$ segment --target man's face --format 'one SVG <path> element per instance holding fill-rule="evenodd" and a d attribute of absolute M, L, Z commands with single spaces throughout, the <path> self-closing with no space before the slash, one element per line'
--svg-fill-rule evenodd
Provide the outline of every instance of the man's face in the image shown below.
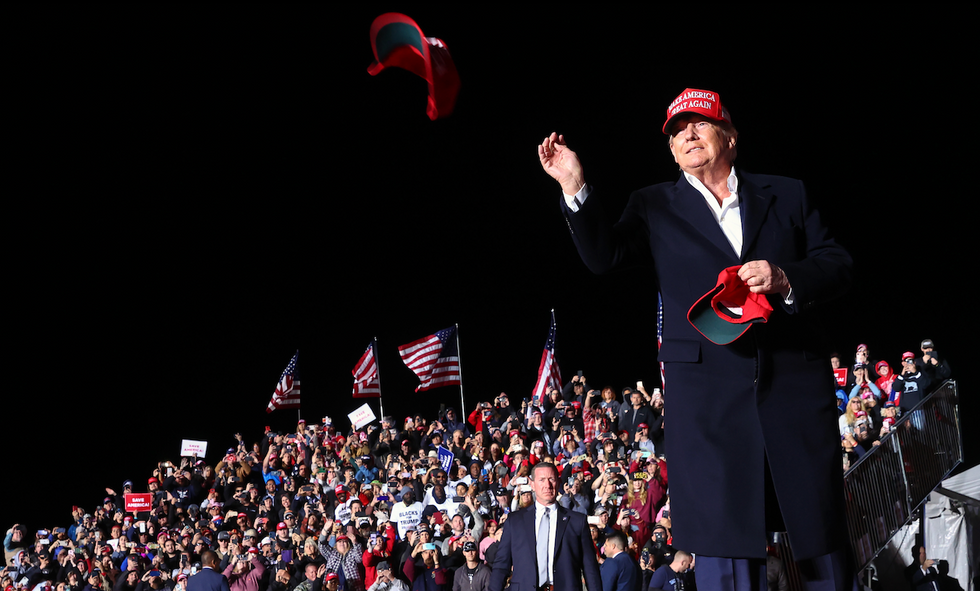
<path fill-rule="evenodd" d="M 635 390 L 631 395 L 631 399 L 632 403 L 635 407 L 642 405 L 643 397 L 641 393 Z"/>
<path fill-rule="evenodd" d="M 868 439 L 869 433 L 868 425 L 863 422 L 855 425 L 854 430 L 855 439 L 858 441 L 864 441 Z"/>
<path fill-rule="evenodd" d="M 305 570 L 306 578 L 310 581 L 315 581 L 317 577 L 316 578 L 317 572 L 317 565 L 312 563 L 307 565 Z"/>
<path fill-rule="evenodd" d="M 557 487 L 557 475 L 554 470 L 547 468 L 541 468 L 534 471 L 530 485 L 538 502 L 544 505 L 549 505 L 555 502 Z"/>
<path fill-rule="evenodd" d="M 683 171 L 693 174 L 698 171 L 712 170 L 727 171 L 731 166 L 734 159 L 734 151 L 737 137 L 728 138 L 719 125 L 703 116 L 696 114 L 687 114 L 679 117 L 674 121 L 671 128 L 670 149 L 675 161 Z"/>

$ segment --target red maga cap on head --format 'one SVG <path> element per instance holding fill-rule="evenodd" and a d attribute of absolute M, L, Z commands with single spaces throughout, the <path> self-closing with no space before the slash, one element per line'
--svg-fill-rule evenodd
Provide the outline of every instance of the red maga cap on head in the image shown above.
<path fill-rule="evenodd" d="M 687 88 L 668 105 L 666 120 L 662 130 L 664 134 L 670 135 L 669 126 L 673 119 L 685 113 L 696 113 L 716 121 L 725 121 L 731 124 L 731 117 L 728 111 L 721 102 L 720 97 L 716 92 L 704 90 Z"/>
<path fill-rule="evenodd" d="M 719 274 L 716 287 L 700 298 L 691 308 L 688 313 L 688 320 L 702 335 L 715 344 L 726 345 L 734 341 L 744 334 L 753 323 L 763 323 L 767 321 L 773 309 L 764 295 L 751 292 L 748 287 L 738 276 L 739 266 L 732 266 L 725 269 Z"/>

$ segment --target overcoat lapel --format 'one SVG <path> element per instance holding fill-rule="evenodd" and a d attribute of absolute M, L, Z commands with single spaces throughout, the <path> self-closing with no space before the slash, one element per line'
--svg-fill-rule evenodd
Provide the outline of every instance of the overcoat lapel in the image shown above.
<path fill-rule="evenodd" d="M 773 200 L 769 185 L 759 186 L 743 174 L 739 174 L 739 187 L 740 207 L 744 208 L 743 225 L 743 241 L 741 263 L 750 260 L 749 255 L 754 249 L 754 245 Z"/>
<path fill-rule="evenodd" d="M 673 188 L 671 206 L 678 216 L 685 221 L 732 260 L 733 266 L 737 261 L 736 255 L 720 227 L 704 201 L 704 198 L 682 175 Z"/>

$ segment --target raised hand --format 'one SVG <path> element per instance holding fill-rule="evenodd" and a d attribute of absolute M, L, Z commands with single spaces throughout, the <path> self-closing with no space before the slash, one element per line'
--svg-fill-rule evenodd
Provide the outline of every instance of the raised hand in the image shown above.
<path fill-rule="evenodd" d="M 552 132 L 538 147 L 538 153 L 540 162 L 544 171 L 561 184 L 564 192 L 570 195 L 576 194 L 585 184 L 583 167 L 576 153 L 568 148 L 562 135 Z"/>

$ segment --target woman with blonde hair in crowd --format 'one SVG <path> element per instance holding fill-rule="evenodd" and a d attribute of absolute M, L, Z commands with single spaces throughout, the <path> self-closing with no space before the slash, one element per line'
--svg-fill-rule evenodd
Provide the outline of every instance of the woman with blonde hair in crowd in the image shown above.
<path fill-rule="evenodd" d="M 853 426 L 857 417 L 855 413 L 864 411 L 864 404 L 859 395 L 854 395 L 848 401 L 845 413 L 839 417 L 839 428 L 841 436 L 848 434 L 853 433 Z"/>

